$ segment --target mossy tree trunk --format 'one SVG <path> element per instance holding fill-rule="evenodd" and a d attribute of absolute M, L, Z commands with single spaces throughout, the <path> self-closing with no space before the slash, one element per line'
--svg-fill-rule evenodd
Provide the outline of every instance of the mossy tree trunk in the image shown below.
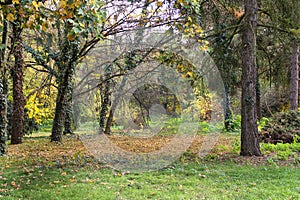
<path fill-rule="evenodd" d="M 6 14 L 4 9 L 3 12 L 3 18 L 4 16 L 3 24 L 2 39 L 1 41 L 2 47 L 0 51 L 0 156 L 5 154 L 6 152 L 6 143 L 7 123 L 7 106 L 8 87 L 6 61 L 5 56 L 6 52 L 6 48 L 2 48 L 6 46 L 7 46 L 7 38 L 8 24 L 6 20 Z"/>

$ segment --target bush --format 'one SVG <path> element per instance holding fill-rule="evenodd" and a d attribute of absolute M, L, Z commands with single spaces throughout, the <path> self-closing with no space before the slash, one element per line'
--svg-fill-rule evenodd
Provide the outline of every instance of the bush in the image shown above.
<path fill-rule="evenodd" d="M 278 113 L 271 118 L 262 129 L 259 136 L 260 140 L 266 143 L 271 143 L 275 144 L 280 143 L 287 143 L 300 142 L 300 111 L 287 111 L 289 112 L 284 112 Z"/>

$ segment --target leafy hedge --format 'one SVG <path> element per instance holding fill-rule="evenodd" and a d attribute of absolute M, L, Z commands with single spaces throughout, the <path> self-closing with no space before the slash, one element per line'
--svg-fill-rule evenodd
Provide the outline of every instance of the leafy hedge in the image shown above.
<path fill-rule="evenodd" d="M 262 129 L 259 136 L 260 137 L 260 141 L 267 143 L 274 143 L 272 144 L 281 143 L 287 143 L 300 142 L 300 111 L 289 111 L 287 112 L 283 112 L 275 114 L 266 124 Z"/>

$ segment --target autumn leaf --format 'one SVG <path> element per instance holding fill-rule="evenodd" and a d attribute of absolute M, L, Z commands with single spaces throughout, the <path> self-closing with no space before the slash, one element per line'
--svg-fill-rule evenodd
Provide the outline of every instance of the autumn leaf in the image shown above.
<path fill-rule="evenodd" d="M 35 1 L 33 1 L 32 4 L 35 8 L 37 11 L 39 8 L 39 6 L 37 2 Z"/>
<path fill-rule="evenodd" d="M 13 180 L 10 184 L 11 187 L 15 187 L 16 186 L 16 182 L 14 181 Z"/>
<path fill-rule="evenodd" d="M 46 32 L 48 28 L 48 26 L 47 22 L 44 21 L 42 24 L 42 30 Z"/>
<path fill-rule="evenodd" d="M 12 3 L 15 4 L 20 4 L 19 0 L 12 0 Z"/>
<path fill-rule="evenodd" d="M 11 22 L 13 22 L 15 20 L 15 16 L 11 13 L 10 12 L 7 16 L 7 20 Z"/>
<path fill-rule="evenodd" d="M 72 41 L 76 38 L 74 38 L 73 34 L 68 34 L 67 36 L 68 40 Z"/>

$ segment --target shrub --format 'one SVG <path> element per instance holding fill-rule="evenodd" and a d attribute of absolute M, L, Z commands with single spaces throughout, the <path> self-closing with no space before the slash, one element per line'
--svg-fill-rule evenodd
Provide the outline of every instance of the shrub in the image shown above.
<path fill-rule="evenodd" d="M 271 143 L 275 144 L 280 143 L 288 143 L 299 142 L 300 140 L 300 111 L 289 111 L 287 112 L 283 112 L 275 114 L 266 124 L 261 130 L 260 133 L 260 137 L 259 135 L 260 141 L 267 143 Z"/>

